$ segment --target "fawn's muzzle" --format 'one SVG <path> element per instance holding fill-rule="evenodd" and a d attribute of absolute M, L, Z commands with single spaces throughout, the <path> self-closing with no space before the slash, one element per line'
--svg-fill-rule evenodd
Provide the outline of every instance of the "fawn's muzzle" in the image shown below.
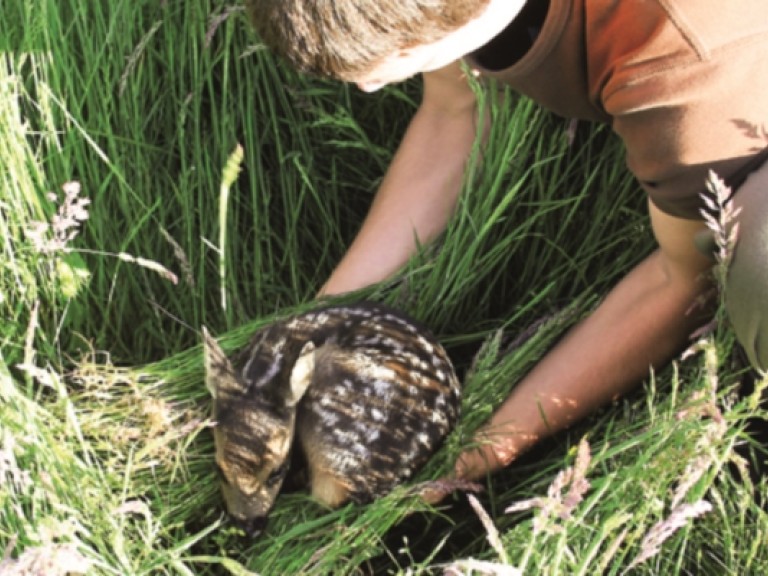
<path fill-rule="evenodd" d="M 244 531 L 248 538 L 255 538 L 261 535 L 261 534 L 266 528 L 268 521 L 267 516 L 257 516 L 259 517 L 247 518 L 244 519 L 231 517 L 232 523 L 238 528 Z"/>

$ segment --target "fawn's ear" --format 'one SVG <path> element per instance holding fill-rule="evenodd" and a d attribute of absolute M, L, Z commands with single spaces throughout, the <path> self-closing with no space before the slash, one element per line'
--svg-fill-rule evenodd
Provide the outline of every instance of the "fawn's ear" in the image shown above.
<path fill-rule="evenodd" d="M 219 392 L 225 390 L 240 389 L 242 388 L 237 379 L 232 365 L 223 350 L 211 335 L 203 325 L 202 330 L 204 353 L 205 376 L 206 385 L 214 399 L 217 399 Z"/>
<path fill-rule="evenodd" d="M 306 391 L 312 380 L 315 368 L 316 347 L 312 341 L 305 344 L 300 353 L 291 373 L 289 390 L 286 393 L 285 402 L 287 407 L 293 407 L 300 401 Z"/>

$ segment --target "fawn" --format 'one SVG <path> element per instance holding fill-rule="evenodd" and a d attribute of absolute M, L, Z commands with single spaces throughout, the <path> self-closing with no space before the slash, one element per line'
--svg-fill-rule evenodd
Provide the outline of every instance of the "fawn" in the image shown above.
<path fill-rule="evenodd" d="M 203 327 L 207 384 L 212 393 L 216 460 L 225 503 L 231 519 L 251 537 L 261 532 L 288 470 L 292 445 L 297 444 L 307 463 L 313 498 L 333 508 L 349 500 L 360 504 L 390 491 L 396 484 L 409 478 L 423 465 L 458 420 L 460 385 L 446 351 L 427 330 L 400 312 L 381 305 L 366 303 L 332 306 L 278 320 L 257 332 L 248 345 L 229 360 L 216 342 Z"/>

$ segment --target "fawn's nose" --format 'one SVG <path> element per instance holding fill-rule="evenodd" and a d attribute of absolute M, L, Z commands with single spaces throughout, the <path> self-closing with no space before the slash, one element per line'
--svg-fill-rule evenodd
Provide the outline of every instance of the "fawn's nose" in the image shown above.
<path fill-rule="evenodd" d="M 265 530 L 268 520 L 266 516 L 258 516 L 258 517 L 239 519 L 241 518 L 232 518 L 233 524 L 245 532 L 248 538 L 255 538 L 261 535 L 261 533 Z"/>

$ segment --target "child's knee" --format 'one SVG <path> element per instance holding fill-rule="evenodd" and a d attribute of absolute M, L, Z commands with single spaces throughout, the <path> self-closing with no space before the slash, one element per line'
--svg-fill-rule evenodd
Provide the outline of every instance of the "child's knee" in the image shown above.
<path fill-rule="evenodd" d="M 739 227 L 737 243 L 729 271 L 725 288 L 726 309 L 738 340 L 745 350 L 753 366 L 762 370 L 768 370 L 768 163 L 765 163 L 760 169 L 751 175 L 739 189 L 734 197 L 734 204 L 742 209 L 737 218 Z"/>

